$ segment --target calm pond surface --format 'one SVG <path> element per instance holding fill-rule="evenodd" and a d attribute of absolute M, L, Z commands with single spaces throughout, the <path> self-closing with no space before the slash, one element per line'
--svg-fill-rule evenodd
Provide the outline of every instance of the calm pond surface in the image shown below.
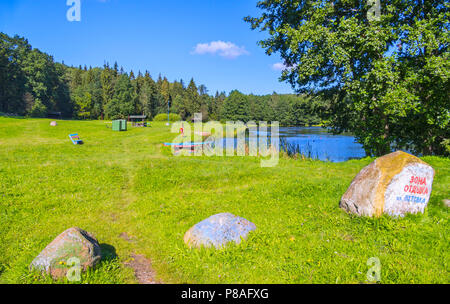
<path fill-rule="evenodd" d="M 320 127 L 280 127 L 279 131 L 280 135 L 280 142 L 283 146 L 283 142 L 287 143 L 288 150 L 293 148 L 299 151 L 306 156 L 324 161 L 341 162 L 351 159 L 365 158 L 366 154 L 361 144 L 355 142 L 355 138 L 350 135 L 336 135 L 330 134 L 327 130 Z"/>
<path fill-rule="evenodd" d="M 347 134 L 337 135 L 330 134 L 326 129 L 319 127 L 279 127 L 280 150 L 288 151 L 291 154 L 300 153 L 307 157 L 324 161 L 339 162 L 355 159 L 363 158 L 367 155 L 360 144 L 355 142 L 355 138 L 351 135 Z M 252 135 L 257 141 L 259 136 L 268 138 L 268 142 L 270 142 L 270 132 L 257 131 Z M 231 140 L 231 144 L 237 147 L 237 138 L 224 138 L 223 145 L 227 145 L 227 141 Z M 247 136 L 246 141 L 250 140 Z"/>

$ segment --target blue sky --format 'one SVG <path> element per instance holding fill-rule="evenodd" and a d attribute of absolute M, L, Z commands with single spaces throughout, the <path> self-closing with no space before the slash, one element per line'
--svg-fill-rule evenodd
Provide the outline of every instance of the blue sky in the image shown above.
<path fill-rule="evenodd" d="M 184 1 L 172 0 L 81 0 L 81 22 L 69 22 L 66 16 L 70 6 L 66 5 L 66 0 L 0 0 L 0 31 L 13 35 L 17 34 L 28 39 L 33 46 L 54 56 L 56 61 L 72 65 L 102 66 L 106 60 L 112 64 L 115 60 L 127 71 L 149 70 L 154 79 L 160 73 L 170 80 L 183 79 L 186 83 L 193 76 L 196 83 L 206 85 L 212 95 L 216 90 L 228 92 L 236 88 L 244 93 L 267 94 L 274 92 L 282 93 L 292 93 L 291 85 L 279 82 L 281 61 L 278 55 L 267 56 L 262 48 L 257 45 L 257 41 L 263 39 L 268 34 L 250 30 L 250 25 L 243 21 L 243 17 L 259 15 L 255 0 L 188 0 Z"/>

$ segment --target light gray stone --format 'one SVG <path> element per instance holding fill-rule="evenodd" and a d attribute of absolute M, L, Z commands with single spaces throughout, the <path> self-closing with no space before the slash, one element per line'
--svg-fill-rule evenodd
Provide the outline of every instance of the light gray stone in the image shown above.
<path fill-rule="evenodd" d="M 257 226 L 245 219 L 234 215 L 230 213 L 221 213 L 212 216 L 202 221 L 195 225 L 187 231 L 184 237 L 184 242 L 190 247 L 208 247 L 212 246 L 219 248 L 224 246 L 230 242 L 240 243 L 242 238 L 247 239 L 249 232 L 255 230 Z"/>

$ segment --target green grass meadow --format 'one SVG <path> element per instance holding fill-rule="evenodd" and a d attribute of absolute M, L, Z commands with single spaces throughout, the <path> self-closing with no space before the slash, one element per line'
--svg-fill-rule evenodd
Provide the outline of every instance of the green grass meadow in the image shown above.
<path fill-rule="evenodd" d="M 56 282 L 50 278 L 28 270 L 29 263 L 59 234 L 70 227 L 79 227 L 94 234 L 107 255 L 96 268 L 83 274 L 81 283 L 137 283 L 132 269 L 124 265 L 133 253 L 143 254 L 150 259 L 160 281 L 166 283 L 366 283 L 367 259 L 377 256 L 381 262 L 381 283 L 449 283 L 449 212 L 442 199 L 450 199 L 450 162 L 449 158 L 423 157 L 425 161 L 434 167 L 436 172 L 431 199 L 425 213 L 397 219 L 384 216 L 378 219 L 351 216 L 339 208 L 339 200 L 356 174 L 374 159 L 369 158 L 338 163 L 293 159 L 282 156 L 277 167 L 262 168 L 258 157 L 212 157 L 174 156 L 162 143 L 176 137 L 163 122 L 152 123 L 150 128 L 130 128 L 125 132 L 114 132 L 102 121 L 58 121 L 58 127 L 51 127 L 49 119 L 0 118 L 0 283 L 68 283 L 66 279 Z M 221 212 L 231 212 L 256 224 L 257 228 L 242 245 L 230 245 L 223 249 L 190 249 L 183 243 L 183 235 L 191 226 L 208 217 Z M 74 146 L 68 137 L 69 133 L 78 133 L 85 145 Z M 125 232 L 132 241 L 119 236 Z"/>

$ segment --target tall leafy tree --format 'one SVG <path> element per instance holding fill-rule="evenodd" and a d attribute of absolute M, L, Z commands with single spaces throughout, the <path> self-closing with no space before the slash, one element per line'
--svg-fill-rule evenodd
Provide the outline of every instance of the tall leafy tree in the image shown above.
<path fill-rule="evenodd" d="M 169 100 L 170 100 L 170 84 L 166 77 L 165 76 L 161 83 L 160 87 L 160 91 L 162 98 L 163 103 L 160 106 L 160 112 L 167 112 Z"/>
<path fill-rule="evenodd" d="M 12 38 L 0 32 L 0 112 L 17 112 L 24 115 L 25 107 L 25 100 L 22 100 L 26 93 L 25 89 L 26 79 L 21 67 L 21 53 L 31 50 L 31 48 L 26 41 L 17 37 Z M 28 98 L 29 102 L 34 102 L 33 97 L 28 93 L 31 98 Z"/>
<path fill-rule="evenodd" d="M 280 79 L 289 82 L 297 91 L 306 93 L 319 92 L 333 100 L 326 117 L 335 132 L 351 131 L 369 154 L 380 155 L 389 152 L 394 148 L 408 148 L 421 154 L 444 154 L 450 137 L 449 84 L 450 67 L 449 52 L 449 2 L 444 0 L 403 0 L 383 1 L 379 15 L 373 15 L 375 1 L 360 0 L 320 1 L 265 0 L 258 2 L 258 7 L 264 12 L 258 17 L 246 17 L 252 28 L 268 32 L 270 36 L 259 43 L 269 55 L 278 51 L 287 66 Z"/>
<path fill-rule="evenodd" d="M 226 98 L 226 94 L 224 92 L 218 93 L 220 92 L 216 91 L 215 95 L 211 102 L 210 109 L 209 107 L 210 118 L 213 120 L 219 120 L 221 119 L 221 115 L 223 103 Z"/>
<path fill-rule="evenodd" d="M 129 115 L 133 114 L 136 100 L 137 96 L 136 96 L 132 86 L 129 78 L 127 74 L 123 74 L 118 77 L 117 83 L 115 87 L 115 91 L 114 95 L 112 99 L 105 107 L 105 113 L 106 117 L 110 119 L 125 118 Z"/>
<path fill-rule="evenodd" d="M 181 95 L 179 95 L 177 94 L 173 100 L 172 105 L 172 112 L 178 113 L 183 120 L 186 120 L 188 116 L 188 108 L 186 103 L 186 99 Z"/>
<path fill-rule="evenodd" d="M 143 112 L 142 113 L 150 118 L 154 117 L 157 113 L 157 109 L 159 100 L 158 99 L 158 95 L 156 85 L 148 73 L 147 73 L 144 79 L 141 90 L 139 96 L 139 102 L 141 110 L 139 113 Z"/>
<path fill-rule="evenodd" d="M 101 85 L 102 91 L 102 98 L 103 104 L 102 102 L 103 109 L 107 106 L 112 99 L 114 94 L 115 78 L 116 72 L 105 65 L 105 66 L 101 73 L 100 78 Z"/>
<path fill-rule="evenodd" d="M 197 86 L 195 83 L 194 79 L 192 78 L 189 83 L 188 88 L 187 86 L 185 95 L 186 101 L 186 112 L 188 116 L 193 116 L 195 112 L 196 113 L 199 113 L 201 109 L 201 102 L 200 97 Z"/>
<path fill-rule="evenodd" d="M 230 93 L 230 95 L 225 99 L 222 111 L 222 118 L 226 120 L 237 121 L 248 121 L 249 116 L 250 112 L 248 97 L 240 92 L 235 90 Z"/>

